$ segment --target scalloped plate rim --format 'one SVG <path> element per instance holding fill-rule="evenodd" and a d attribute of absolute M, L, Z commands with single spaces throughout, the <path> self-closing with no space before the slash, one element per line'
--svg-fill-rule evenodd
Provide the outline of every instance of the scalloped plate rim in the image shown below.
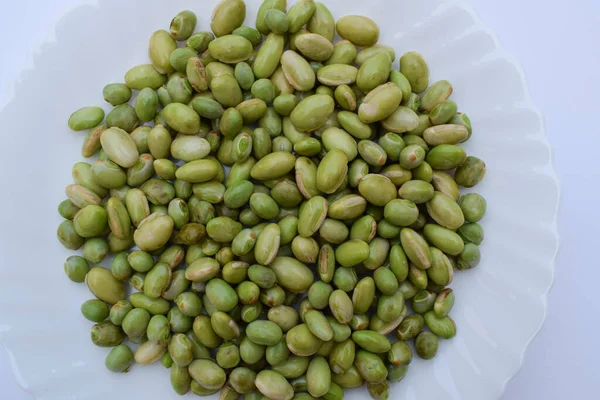
<path fill-rule="evenodd" d="M 545 167 L 549 167 L 549 170 L 544 173 L 551 177 L 556 188 L 557 195 L 552 227 L 552 232 L 555 238 L 555 248 L 554 253 L 551 258 L 551 279 L 548 286 L 543 294 L 544 298 L 544 314 L 542 320 L 536 330 L 527 342 L 521 353 L 519 365 L 510 377 L 506 378 L 499 399 L 504 393 L 509 383 L 516 377 L 523 367 L 526 355 L 532 342 L 537 338 L 546 321 L 548 314 L 548 295 L 555 283 L 556 267 L 556 260 L 561 244 L 560 235 L 557 228 L 558 224 L 558 218 L 561 201 L 561 194 L 560 181 L 555 170 L 554 149 L 548 138 L 546 126 L 546 119 L 544 114 L 535 104 L 532 99 L 531 92 L 526 73 L 521 64 L 516 57 L 507 51 L 502 44 L 496 33 L 484 23 L 479 14 L 466 0 L 451 0 L 462 8 L 471 15 L 477 26 L 488 34 L 493 39 L 496 49 L 502 57 L 509 61 L 518 72 L 521 80 L 521 84 L 524 89 L 526 104 L 524 107 L 534 111 L 541 123 L 541 127 L 539 136 L 548 150 L 551 158 Z"/>

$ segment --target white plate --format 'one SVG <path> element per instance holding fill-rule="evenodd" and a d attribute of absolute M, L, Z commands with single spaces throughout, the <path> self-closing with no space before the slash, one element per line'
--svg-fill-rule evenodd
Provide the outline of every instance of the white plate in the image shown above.
<path fill-rule="evenodd" d="M 541 114 L 532 104 L 521 68 L 501 47 L 493 34 L 463 1 L 327 0 L 333 15 L 360 14 L 372 17 L 381 26 L 381 42 L 395 47 L 397 56 L 409 50 L 419 50 L 429 62 L 432 80 L 449 79 L 454 85 L 453 98 L 471 118 L 475 133 L 464 148 L 487 162 L 487 178 L 475 189 L 488 199 L 488 213 L 482 222 L 487 236 L 481 248 L 483 260 L 475 270 L 458 273 L 453 285 L 458 301 L 452 314 L 458 326 L 457 338 L 441 343 L 435 362 L 413 361 L 407 379 L 392 388 L 392 399 L 497 399 L 510 379 L 520 368 L 525 350 L 545 319 L 546 296 L 553 278 L 553 265 L 557 247 L 556 214 L 559 192 Z M 23 72 L 14 97 L 0 114 L 3 144 L 0 250 L 0 338 L 10 353 L 18 382 L 38 399 L 177 399 L 170 387 L 168 373 L 159 365 L 135 368 L 127 375 L 111 374 L 104 369 L 105 350 L 92 345 L 89 338 L 90 324 L 79 315 L 80 304 L 92 296 L 84 285 L 73 284 L 64 276 L 62 264 L 69 254 L 54 238 L 60 220 L 55 207 L 65 197 L 63 188 L 71 183 L 70 168 L 77 161 L 84 134 L 72 132 L 65 125 L 70 113 L 84 105 L 106 105 L 100 94 L 105 83 L 122 81 L 124 72 L 133 65 L 147 62 L 147 41 L 154 29 L 168 29 L 169 20 L 181 9 L 190 8 L 198 13 L 200 29 L 208 30 L 210 14 L 216 0 L 161 1 L 157 0 L 105 0 L 96 6 L 81 6 L 63 17 L 56 28 L 56 41 L 45 44 L 35 59 L 35 68 Z M 259 0 L 248 2 L 248 24 L 253 24 Z M 347 398 L 360 398 L 365 392 L 352 391 Z"/>

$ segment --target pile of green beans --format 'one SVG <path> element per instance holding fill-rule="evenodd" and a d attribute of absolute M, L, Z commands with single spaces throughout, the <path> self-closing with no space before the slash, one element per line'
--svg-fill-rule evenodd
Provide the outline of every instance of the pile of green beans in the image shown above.
<path fill-rule="evenodd" d="M 125 82 L 106 84 L 102 95 L 114 108 L 106 115 L 101 107 L 85 107 L 73 113 L 67 124 L 74 131 L 88 131 L 81 154 L 96 161 L 75 163 L 72 172 L 73 180 L 57 210 L 64 219 L 56 234 L 66 249 L 83 251 L 66 259 L 63 270 L 73 282 L 85 282 L 95 297 L 80 306 L 83 316 L 94 323 L 90 336 L 96 346 L 112 347 L 104 362 L 110 371 L 127 372 L 134 363 L 145 365 L 159 361 L 168 369 L 175 393 L 204 396 L 220 392 L 221 399 L 342 399 L 345 390 L 366 384 L 373 399 L 387 399 L 390 383 L 404 379 L 414 354 L 423 359 L 433 359 L 441 339 L 454 338 L 457 329 L 449 314 L 456 298 L 450 286 L 455 271 L 471 269 L 479 264 L 483 230 L 479 223 L 486 211 L 486 199 L 475 193 L 460 195 L 459 187 L 473 188 L 485 176 L 485 162 L 467 154 L 460 144 L 472 136 L 470 120 L 449 97 L 454 89 L 448 80 L 429 83 L 429 67 L 421 55 L 412 51 L 400 56 L 398 71 L 391 66 L 397 57 L 393 48 L 378 43 L 379 26 L 366 16 L 343 16 L 336 22 L 324 3 L 300 0 L 287 10 L 286 0 L 264 0 L 258 12 L 255 28 L 243 25 L 247 11 L 243 0 L 222 0 L 215 9 L 209 31 L 196 31 L 196 14 L 185 10 L 174 17 L 169 30 L 157 30 L 149 40 L 150 64 L 137 65 L 125 73 Z M 98 266 L 109 254 L 113 261 L 110 268 Z M 343 39 L 333 44 L 335 32 Z"/>

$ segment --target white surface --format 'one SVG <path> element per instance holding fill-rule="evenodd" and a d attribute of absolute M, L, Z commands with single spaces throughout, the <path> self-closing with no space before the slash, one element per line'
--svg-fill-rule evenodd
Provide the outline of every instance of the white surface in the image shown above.
<path fill-rule="evenodd" d="M 598 208 L 593 193 L 599 175 L 596 160 L 599 140 L 592 117 L 597 109 L 595 102 L 599 88 L 596 73 L 598 54 L 590 39 L 598 36 L 599 4 L 591 2 L 571 2 L 568 9 L 551 6 L 541 1 L 518 2 L 514 0 L 506 1 L 501 5 L 481 0 L 471 0 L 485 22 L 496 31 L 505 47 L 521 61 L 528 76 L 534 102 L 545 112 L 549 136 L 555 147 L 556 166 L 562 183 L 563 194 L 560 224 L 562 236 L 562 248 L 557 261 L 556 284 L 549 301 L 549 316 L 543 331 L 530 348 L 523 370 L 508 387 L 505 399 L 561 399 L 572 396 L 594 393 L 599 383 L 592 378 L 597 364 L 595 347 L 587 347 L 595 342 L 594 323 L 599 310 L 595 284 L 600 279 L 596 258 L 592 254 L 595 236 L 584 231 L 585 227 L 598 220 Z M 61 0 L 50 4 L 27 1 L 9 5 L 10 9 L 5 11 L 6 4 L 0 5 L 0 14 L 11 16 L 0 29 L 4 37 L 18 36 L 19 41 L 5 41 L 5 55 L 1 72 L 3 95 L 0 102 L 6 99 L 4 94 L 9 82 L 15 79 L 23 66 L 30 66 L 31 60 L 24 49 L 37 48 L 46 38 L 54 21 L 74 0 Z M 0 398 L 18 399 L 27 398 L 14 391 L 10 374 L 3 361 L 0 373 Z M 43 343 L 31 348 L 43 349 Z"/>
<path fill-rule="evenodd" d="M 461 1 L 439 0 L 413 3 L 392 18 L 385 5 L 394 4 L 389 0 L 367 3 L 359 1 L 330 0 L 327 4 L 335 16 L 350 12 L 368 15 L 381 24 L 381 42 L 390 44 L 400 53 L 418 48 L 431 65 L 431 82 L 444 78 L 454 83 L 453 99 L 469 114 L 476 132 L 464 149 L 484 159 L 488 165 L 486 179 L 474 189 L 488 199 L 488 211 L 482 223 L 488 237 L 480 247 L 485 259 L 472 271 L 457 273 L 451 285 L 458 295 L 452 314 L 460 333 L 453 341 L 443 342 L 433 363 L 414 358 L 406 381 L 394 387 L 394 397 L 409 400 L 420 398 L 449 398 L 457 400 L 496 400 L 502 393 L 506 381 L 516 373 L 521 364 L 524 348 L 540 327 L 545 315 L 546 293 L 551 282 L 557 243 L 555 219 L 559 193 L 550 163 L 550 152 L 538 111 L 532 105 L 519 67 L 501 50 L 491 34 Z M 104 104 L 99 95 L 105 83 L 122 80 L 123 72 L 146 59 L 148 37 L 181 8 L 198 8 L 196 0 L 179 0 L 178 6 L 159 0 L 105 0 L 97 6 L 80 6 L 59 21 L 56 41 L 44 46 L 32 69 L 25 70 L 23 81 L 16 87 L 14 100 L 0 114 L 0 126 L 19 135 L 6 137 L 5 144 L 10 148 L 28 148 L 33 162 L 20 165 L 21 175 L 38 177 L 27 181 L 2 168 L 0 178 L 9 188 L 38 227 L 34 232 L 18 213 L 3 214 L 3 225 L 12 229 L 0 233 L 0 245 L 9 264 L 35 265 L 40 255 L 29 251 L 29 244 L 14 239 L 28 237 L 50 265 L 60 265 L 70 253 L 54 241 L 56 227 L 62 220 L 54 210 L 64 196 L 63 188 L 73 180 L 68 173 L 79 158 L 82 135 L 68 131 L 64 119 L 83 104 Z M 9 328 L 0 337 L 14 356 L 27 389 L 41 400 L 62 400 L 68 397 L 99 400 L 119 394 L 125 397 L 174 396 L 161 365 L 135 369 L 126 376 L 109 373 L 101 362 L 108 351 L 89 344 L 89 323 L 79 316 L 78 306 L 91 296 L 85 285 L 75 285 L 53 268 L 36 269 L 36 280 L 27 269 L 9 269 L 1 274 L 6 278 L 0 282 L 0 299 L 7 307 L 0 312 L 0 322 Z M 31 355 L 31 343 L 45 340 L 49 345 L 42 354 Z M 4 155 L 6 165 L 16 165 L 23 160 L 18 151 Z M 46 128 L 43 135 L 35 124 L 22 124 L 31 118 L 31 109 Z M 260 1 L 247 1 L 248 21 L 253 20 Z M 365 388 L 346 394 L 348 400 L 365 397 Z M 199 13 L 199 26 L 207 26 L 209 13 Z M 55 294 L 52 303 L 44 303 L 49 286 Z M 111 26 L 98 34 L 91 26 Z M 19 295 L 28 290 L 38 294 L 26 298 Z M 211 10 L 217 0 L 203 3 Z M 47 194 L 40 204 L 39 192 Z M 548 199 L 543 204 L 538 201 L 540 196 Z M 514 154 L 507 163 L 505 154 Z"/>

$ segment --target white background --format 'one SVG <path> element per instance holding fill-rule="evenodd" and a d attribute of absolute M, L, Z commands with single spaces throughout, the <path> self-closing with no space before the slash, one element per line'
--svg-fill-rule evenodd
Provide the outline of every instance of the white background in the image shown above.
<path fill-rule="evenodd" d="M 548 318 L 540 334 L 530 347 L 522 370 L 508 386 L 503 400 L 539 399 L 548 400 L 584 397 L 595 398 L 600 391 L 599 358 L 597 330 L 600 313 L 600 296 L 597 288 L 600 281 L 599 242 L 597 225 L 600 220 L 600 129 L 600 42 L 600 0 L 573 0 L 566 2 L 554 0 L 470 0 L 482 18 L 498 35 L 505 48 L 520 60 L 526 73 L 534 101 L 545 113 L 549 138 L 554 148 L 555 164 L 561 183 L 562 194 L 559 221 L 561 244 L 556 267 L 555 284 L 548 301 Z M 53 27 L 58 18 L 83 0 L 5 0 L 0 2 L 2 48 L 0 66 L 0 108 L 11 99 L 13 83 L 19 79 L 20 71 L 32 65 L 32 55 L 43 42 L 53 39 Z M 21 391 L 14 380 L 6 353 L 0 348 L 0 399 L 17 400 L 32 400 L 31 396 Z M 101 34 L 102 27 L 90 27 Z M 510 162 L 512 155 L 506 154 L 506 162 Z"/>

